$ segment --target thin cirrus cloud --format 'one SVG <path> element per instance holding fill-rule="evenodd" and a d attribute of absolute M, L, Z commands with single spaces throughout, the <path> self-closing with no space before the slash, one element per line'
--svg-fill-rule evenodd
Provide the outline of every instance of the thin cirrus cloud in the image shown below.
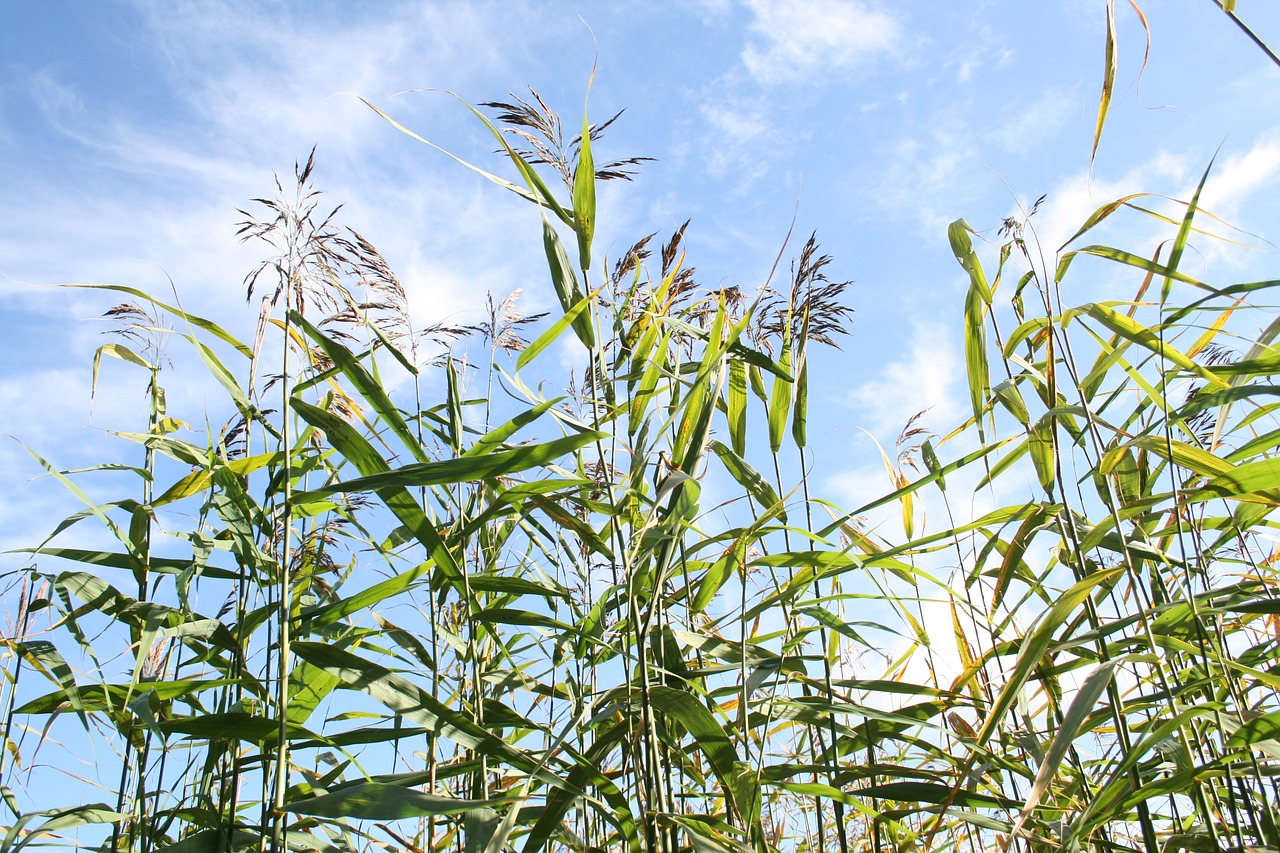
<path fill-rule="evenodd" d="M 706 130 L 709 172 L 718 176 L 733 174 L 740 194 L 790 153 L 797 141 L 808 135 L 794 119 L 795 104 L 783 100 L 779 89 L 788 85 L 842 82 L 840 75 L 899 49 L 902 27 L 895 16 L 862 3 L 845 0 L 747 0 L 745 6 L 750 15 L 743 34 L 745 42 L 733 67 L 727 69 L 702 91 L 700 111 Z"/>
<path fill-rule="evenodd" d="M 930 236 L 945 233 L 946 226 L 993 180 L 991 174 L 982 167 L 981 152 L 966 122 L 941 114 L 932 126 L 918 133 L 899 137 L 884 147 L 878 178 L 869 178 L 874 188 L 872 195 L 883 212 L 894 218 L 914 222 L 921 234 Z"/>
<path fill-rule="evenodd" d="M 243 4 L 137 4 L 141 24 L 131 36 L 132 55 L 142 59 L 119 73 L 147 76 L 148 98 L 127 87 L 107 88 L 69 62 L 34 59 L 15 69 L 4 95 L 31 106 L 37 121 L 20 130 L 28 137 L 40 132 L 62 167 L 50 168 L 31 151 L 12 177 L 0 249 L 0 309 L 52 319 L 62 329 L 57 346 L 14 343 L 0 354 L 12 369 L 28 363 L 31 349 L 49 358 L 48 366 L 9 371 L 0 388 L 0 432 L 21 438 L 59 467 L 74 467 L 87 459 L 130 459 L 130 447 L 109 439 L 103 427 L 131 428 L 145 404 L 128 369 L 106 360 L 91 418 L 88 388 L 92 351 L 105 340 L 100 325 L 82 322 L 125 296 L 28 286 L 61 281 L 103 281 L 136 286 L 172 303 L 171 278 L 186 309 L 212 318 L 243 339 L 252 334 L 253 312 L 244 305 L 243 277 L 266 247 L 237 245 L 234 231 L 251 196 L 271 195 L 273 169 L 289 189 L 292 164 L 319 141 L 318 174 L 324 211 L 343 200 L 349 203 L 341 218 L 381 246 L 407 286 L 418 324 L 473 322 L 486 286 L 509 284 L 520 253 L 486 251 L 528 213 L 499 194 L 475 193 L 475 182 L 457 170 L 424 168 L 437 154 L 412 143 L 343 91 L 357 92 L 385 105 L 394 91 L 416 85 L 474 86 L 508 78 L 521 53 L 502 38 L 480 38 L 500 13 L 507 22 L 523 21 L 521 8 L 389 6 L 370 23 L 324 20 Z M 7 440 L 0 450 L 0 473 L 15 486 L 0 499 L 0 545 L 30 544 L 30 530 L 44 531 L 65 495 L 18 443 Z M 198 366 L 169 388 L 172 413 L 202 428 L 208 398 L 217 399 L 214 383 L 202 380 Z M 441 95 L 391 103 L 421 122 L 435 110 L 462 109 Z M 457 217 L 476 228 L 447 227 Z M 463 266 L 468 257 L 496 260 Z M 182 344 L 173 342 L 174 357 L 181 361 Z"/>
<path fill-rule="evenodd" d="M 892 14 L 868 7 L 865 3 L 836 0 L 749 0 L 748 5 L 756 18 L 749 27 L 756 38 L 742 51 L 741 60 L 753 78 L 764 84 L 807 82 L 815 76 L 842 72 L 893 51 L 901 39 L 901 24 Z"/>

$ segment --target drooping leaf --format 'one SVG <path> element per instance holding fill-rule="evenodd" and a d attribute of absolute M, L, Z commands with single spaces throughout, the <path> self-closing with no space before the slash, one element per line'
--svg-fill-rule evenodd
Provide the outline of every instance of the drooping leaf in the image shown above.
<path fill-rule="evenodd" d="M 1118 42 L 1115 23 L 1114 0 L 1106 0 L 1105 7 L 1106 37 L 1102 88 L 1099 103 L 1099 107 L 1091 153 L 1091 164 L 1095 159 L 1109 109 L 1115 84 L 1115 79 L 1118 56 Z"/>
<path fill-rule="evenodd" d="M 295 499 L 301 504 L 331 495 L 394 488 L 449 485 L 505 476 L 549 464 L 583 447 L 607 437 L 606 433 L 587 431 L 542 443 L 518 446 L 512 449 L 475 456 L 466 456 L 422 463 L 414 463 L 296 494 Z M 296 400 L 293 406 L 301 412 L 305 409 L 309 421 L 322 411 Z"/>
<path fill-rule="evenodd" d="M 954 256 L 969 275 L 970 284 L 966 297 L 964 313 L 964 344 L 970 401 L 980 438 L 984 435 L 982 420 L 984 404 L 990 385 L 985 326 L 986 314 L 992 300 L 992 294 L 981 264 L 973 248 L 968 224 L 963 220 L 957 220 L 948 227 L 948 235 Z"/>
<path fill-rule="evenodd" d="M 460 814 L 471 809 L 492 808 L 503 800 L 473 800 L 433 795 L 409 788 L 377 782 L 363 782 L 312 798 L 299 800 L 286 804 L 285 809 L 293 813 L 317 817 L 389 820 L 396 820 L 432 816 Z"/>
<path fill-rule="evenodd" d="M 543 215 L 543 243 L 554 289 L 566 316 L 588 296 L 580 283 L 560 237 L 548 218 Z M 593 318 L 588 309 L 574 314 L 570 324 L 587 351 L 593 351 L 595 346 L 595 332 Z"/>
<path fill-rule="evenodd" d="M 655 708 L 668 717 L 679 721 L 691 734 L 695 743 L 711 765 L 726 795 L 732 799 L 739 814 L 746 815 L 758 796 L 757 784 L 753 774 L 741 774 L 736 771 L 741 763 L 730 735 L 705 706 L 691 693 L 655 684 L 649 691 Z"/>
<path fill-rule="evenodd" d="M 754 467 L 748 463 L 732 449 L 717 440 L 710 440 L 709 447 L 714 451 L 730 474 L 764 510 L 781 503 L 775 490 Z M 777 513 L 782 520 L 786 521 L 785 506 Z"/>

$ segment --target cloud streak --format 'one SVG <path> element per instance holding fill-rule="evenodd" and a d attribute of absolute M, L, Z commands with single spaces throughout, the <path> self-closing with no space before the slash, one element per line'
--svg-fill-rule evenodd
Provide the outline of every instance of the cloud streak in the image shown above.
<path fill-rule="evenodd" d="M 895 16 L 862 3 L 843 0 L 748 0 L 747 5 L 755 17 L 749 28 L 756 37 L 741 53 L 742 62 L 752 77 L 764 84 L 804 82 L 811 83 L 816 79 L 846 72 L 894 51 L 901 40 L 901 24 Z"/>

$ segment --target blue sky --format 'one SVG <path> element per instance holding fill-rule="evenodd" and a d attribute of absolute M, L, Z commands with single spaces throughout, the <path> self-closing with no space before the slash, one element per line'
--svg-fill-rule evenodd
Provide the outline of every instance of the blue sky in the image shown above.
<path fill-rule="evenodd" d="M 531 209 L 395 130 L 356 100 L 360 94 L 435 142 L 490 166 L 492 143 L 459 104 L 441 93 L 395 94 L 421 88 L 447 88 L 476 103 L 534 87 L 575 125 L 594 58 L 599 57 L 590 108 L 597 119 L 626 108 L 596 156 L 653 156 L 634 183 L 610 183 L 602 192 L 598 246 L 614 258 L 641 235 L 670 232 L 691 217 L 687 248 L 704 286 L 763 283 L 795 215 L 794 250 L 816 229 L 834 277 L 854 279 L 855 327 L 842 352 L 823 355 L 813 368 L 814 434 L 826 496 L 850 506 L 888 485 L 869 432 L 888 446 L 914 411 L 931 406 L 924 423 L 942 433 L 964 417 L 960 321 L 965 280 L 946 243 L 946 223 L 962 216 L 992 240 L 1003 217 L 1046 194 L 1035 223 L 1049 255 L 1098 204 L 1138 190 L 1185 198 L 1219 144 L 1222 148 L 1204 206 L 1249 233 L 1275 236 L 1280 156 L 1280 72 L 1211 4 L 1146 0 L 1153 40 L 1150 63 L 1138 82 L 1145 35 L 1131 11 L 1120 3 L 1120 69 L 1111 120 L 1091 174 L 1089 156 L 1103 65 L 1103 5 L 1100 0 L 900 4 L 867 0 L 710 0 L 682 3 L 86 3 L 4 0 L 0 12 L 0 306 L 8 323 L 0 347 L 0 427 L 67 468 L 131 452 L 107 441 L 103 430 L 142 428 L 142 378 L 110 363 L 90 410 L 90 355 L 103 341 L 95 317 L 116 300 L 41 286 L 61 282 L 114 282 L 168 295 L 171 278 L 185 306 L 249 338 L 254 320 L 240 284 L 262 251 L 236 243 L 237 211 L 317 146 L 317 182 L 351 225 L 378 245 L 406 283 L 417 323 L 477 321 L 486 289 L 500 298 L 520 286 L 529 312 L 554 306 Z M 16 443 L 0 443 L 0 547 L 26 545 L 74 507 Z M 1228 253 L 1206 243 L 1193 263 L 1218 264 L 1211 280 L 1263 277 L 1275 261 L 1271 246 L 1244 236 L 1262 252 Z M 210 386 L 170 381 L 173 414 L 198 422 Z M 1280 42 L 1280 9 L 1242 0 L 1238 12 L 1265 38 Z M 1132 220 L 1107 236 L 1141 254 L 1154 248 L 1154 230 Z M 1106 278 L 1080 278 L 1077 301 L 1123 297 L 1129 292 Z"/>

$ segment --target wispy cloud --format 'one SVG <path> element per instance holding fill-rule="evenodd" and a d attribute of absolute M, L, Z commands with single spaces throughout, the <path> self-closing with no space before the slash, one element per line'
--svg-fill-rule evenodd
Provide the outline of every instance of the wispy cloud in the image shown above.
<path fill-rule="evenodd" d="M 894 15 L 854 0 L 748 0 L 748 5 L 755 17 L 750 28 L 757 38 L 742 51 L 741 59 L 748 72 L 762 84 L 811 82 L 816 78 L 843 73 L 894 50 L 901 39 L 901 25 Z"/>
<path fill-rule="evenodd" d="M 763 99 L 722 97 L 704 103 L 700 111 L 708 127 L 707 165 L 712 174 L 723 175 L 733 172 L 740 188 L 744 189 L 765 172 L 779 143 L 768 115 L 768 107 Z"/>
<path fill-rule="evenodd" d="M 1055 253 L 1085 222 L 1099 207 L 1135 193 L 1168 191 L 1183 184 L 1188 174 L 1187 157 L 1166 152 L 1158 152 L 1145 162 L 1110 180 L 1096 173 L 1092 176 L 1083 170 L 1061 180 L 1046 193 L 1046 201 L 1031 221 L 1033 236 L 1048 263 L 1055 263 Z M 1118 234 L 1114 229 L 1118 226 L 1129 226 L 1138 221 L 1122 212 L 1101 225 L 1098 233 Z M 1141 232 L 1145 234 L 1154 231 L 1156 220 L 1141 220 Z M 1138 232 L 1129 227 L 1122 240 L 1138 236 Z M 1098 234 L 1083 238 L 1087 242 L 1097 242 Z M 1159 204 L 1158 200 L 1147 199 L 1145 205 Z"/>
<path fill-rule="evenodd" d="M 951 114 L 937 116 L 936 122 L 928 130 L 896 139 L 883 150 L 884 159 L 873 177 L 870 195 L 885 213 L 897 218 L 915 222 L 921 233 L 933 237 L 944 232 L 947 225 L 976 198 L 981 198 L 982 190 L 992 181 L 990 173 L 983 166 L 976 137 L 962 119 Z"/>
<path fill-rule="evenodd" d="M 983 78 L 982 72 L 1005 65 L 1015 56 L 1015 51 L 1005 41 L 1002 35 L 985 22 L 985 18 L 980 10 L 975 10 L 967 24 L 968 36 L 956 41 L 942 61 L 943 68 L 954 69 L 955 80 L 958 84 L 966 85 Z M 928 48 L 937 49 L 937 44 L 927 44 Z"/>
<path fill-rule="evenodd" d="M 1066 128 L 1073 117 L 1083 114 L 1082 105 L 1079 98 L 1071 92 L 1055 88 L 1034 96 L 1020 98 L 1001 109 L 997 142 L 1003 150 L 1011 154 L 1020 155 L 1035 147 L 1048 143 Z"/>
<path fill-rule="evenodd" d="M 750 16 L 744 31 L 745 42 L 736 60 L 697 94 L 706 167 L 713 176 L 734 178 L 737 193 L 745 193 L 755 182 L 778 167 L 801 140 L 809 136 L 808 126 L 794 119 L 816 96 L 813 86 L 826 83 L 847 83 L 848 72 L 897 49 L 902 28 L 896 16 L 855 0 L 746 0 L 744 5 Z M 804 83 L 806 94 L 797 100 L 793 83 Z"/>
<path fill-rule="evenodd" d="M 1280 171 L 1280 131 L 1273 130 L 1257 139 L 1246 152 L 1229 156 L 1215 166 L 1209 177 L 1201 200 L 1204 206 L 1218 215 L 1231 219 L 1237 216 L 1242 205 L 1252 196 L 1275 182 Z"/>
<path fill-rule="evenodd" d="M 19 98 L 55 152 L 40 160 L 30 154 L 8 183 L 0 242 L 0 310 L 32 311 L 51 320 L 62 342 L 47 367 L 3 377 L 0 388 L 0 430 L 31 441 L 60 466 L 110 458 L 119 451 L 101 430 L 80 426 L 88 419 L 88 366 L 101 329 L 82 321 L 125 297 L 21 286 L 60 281 L 105 281 L 133 285 L 172 302 L 167 279 L 173 277 L 185 309 L 211 317 L 245 340 L 252 336 L 253 312 L 245 307 L 241 278 L 263 254 L 264 247 L 236 243 L 237 207 L 247 207 L 252 196 L 272 195 L 272 170 L 288 184 L 294 162 L 320 143 L 317 174 L 322 207 L 348 203 L 338 220 L 361 231 L 380 247 L 407 287 L 416 325 L 475 321 L 487 287 L 503 295 L 516 285 L 533 294 L 550 283 L 537 274 L 537 226 L 525 204 L 495 189 L 477 193 L 477 179 L 388 127 L 355 98 L 334 93 L 359 92 L 421 127 L 446 111 L 466 112 L 444 95 L 390 100 L 391 93 L 415 86 L 445 85 L 482 97 L 500 93 L 546 26 L 524 4 L 426 5 L 408 3 L 380 8 L 379 15 L 241 3 L 144 3 L 136 4 L 142 22 L 129 47 L 148 76 L 149 94 L 95 88 L 94 80 L 72 75 L 60 65 L 19 67 L 5 87 L 6 102 Z M 45 529 L 59 492 L 40 481 L 15 489 L 0 525 L 0 540 Z M 139 398 L 117 387 L 118 372 L 105 368 L 93 422 L 126 429 L 138 428 Z M 200 423 L 206 403 L 222 397 L 197 365 L 169 390 L 173 415 Z M 40 470 L 12 441 L 0 453 L 0 471 L 12 483 Z M 508 236 L 527 226 L 529 252 L 511 248 Z M 486 143 L 465 153 L 481 159 L 490 151 Z"/>
<path fill-rule="evenodd" d="M 885 365 L 875 377 L 850 390 L 847 400 L 865 420 L 858 424 L 867 428 L 883 440 L 892 440 L 912 416 L 922 410 L 928 410 L 927 422 L 943 429 L 959 419 L 960 410 L 955 391 L 957 382 L 961 378 L 958 345 L 945 327 L 930 322 L 915 324 L 909 350 L 903 356 Z"/>
<path fill-rule="evenodd" d="M 1159 196 L 1188 201 L 1208 161 L 1209 152 L 1190 154 L 1161 150 L 1113 179 L 1082 171 L 1063 179 L 1048 191 L 1046 203 L 1032 221 L 1036 236 L 1048 259 L 1101 206 L 1135 193 L 1152 193 L 1136 202 L 1177 219 L 1183 215 L 1184 208 Z M 1199 224 L 1208 230 L 1238 240 L 1241 235 L 1231 233 L 1231 227 L 1250 228 L 1248 223 L 1240 220 L 1248 208 L 1280 180 L 1280 130 L 1263 133 L 1242 153 L 1224 153 L 1210 173 L 1200 201 L 1201 209 L 1227 222 L 1223 225 L 1203 217 Z M 1111 244 L 1137 248 L 1167 238 L 1172 228 L 1168 223 L 1123 210 L 1106 220 L 1095 232 L 1079 239 L 1085 242 L 1099 242 L 1103 233 Z M 1209 238 L 1195 237 L 1199 252 L 1208 260 L 1226 260 L 1229 246 Z"/>

